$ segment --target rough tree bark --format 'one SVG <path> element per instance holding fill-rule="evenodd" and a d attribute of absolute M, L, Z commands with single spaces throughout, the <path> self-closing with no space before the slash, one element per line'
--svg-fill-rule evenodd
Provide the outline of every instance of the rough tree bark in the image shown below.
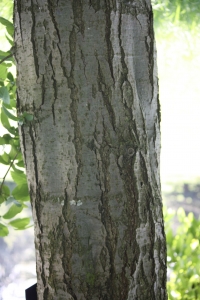
<path fill-rule="evenodd" d="M 133 299 L 146 300 L 155 299 L 160 300 L 167 299 L 166 286 L 166 248 L 163 222 L 159 169 L 160 145 L 160 117 L 152 10 L 150 0 L 15 0 L 15 39 L 18 89 L 17 96 L 19 114 L 25 111 L 34 115 L 34 121 L 20 126 L 21 143 L 25 161 L 33 211 L 37 268 L 38 300 L 73 300 L 129 300 Z"/>

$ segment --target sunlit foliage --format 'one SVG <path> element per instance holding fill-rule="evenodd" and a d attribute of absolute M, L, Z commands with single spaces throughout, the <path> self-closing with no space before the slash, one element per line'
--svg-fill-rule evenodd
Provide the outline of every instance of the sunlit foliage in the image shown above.
<path fill-rule="evenodd" d="M 0 17 L 0 23 L 6 28 L 6 38 L 10 45 L 10 50 L 6 52 L 0 49 L 0 116 L 1 124 L 4 128 L 5 133 L 0 138 L 0 146 L 1 150 L 0 159 L 0 164 L 7 165 L 7 170 L 3 178 L 1 178 L 0 187 L 0 236 L 2 237 L 8 235 L 9 231 L 9 226 L 11 226 L 18 230 L 24 229 L 28 227 L 31 218 L 17 218 L 16 216 L 27 206 L 24 202 L 29 201 L 29 194 L 26 176 L 24 172 L 24 164 L 20 146 L 18 128 L 18 124 L 25 124 L 28 122 L 32 121 L 32 116 L 25 112 L 19 116 L 16 115 L 16 88 L 15 75 L 12 73 L 14 61 L 13 56 L 13 34 L 14 30 L 13 25 L 10 21 L 4 18 Z M 13 180 L 16 185 L 12 192 L 5 181 L 9 170 Z"/>
<path fill-rule="evenodd" d="M 169 300 L 177 299 L 178 300 L 196 300 L 200 299 L 200 220 L 195 219 L 193 214 L 189 213 L 187 217 L 182 207 L 177 212 L 177 216 L 179 223 L 179 225 L 175 232 L 172 228 L 173 219 L 176 213 L 165 210 L 165 229 L 167 240 L 167 250 L 168 272 L 168 292 Z"/>
<path fill-rule="evenodd" d="M 166 23 L 171 23 L 176 26 L 178 25 L 181 26 L 185 26 L 190 29 L 189 30 L 193 31 L 198 29 L 200 24 L 200 4 L 199 0 L 152 0 L 152 3 L 154 11 L 154 18 L 155 26 L 165 25 L 166 27 Z"/>

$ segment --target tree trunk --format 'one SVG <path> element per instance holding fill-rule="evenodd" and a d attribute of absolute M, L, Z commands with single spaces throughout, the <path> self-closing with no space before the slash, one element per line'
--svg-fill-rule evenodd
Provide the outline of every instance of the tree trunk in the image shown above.
<path fill-rule="evenodd" d="M 24 156 L 30 191 L 35 230 L 38 300 L 73 300 L 132 300 L 167 299 L 166 286 L 166 247 L 162 211 L 162 203 L 159 173 L 160 141 L 160 117 L 152 10 L 150 0 L 15 0 L 15 41 L 16 45 L 18 113 L 27 112 L 34 115 L 34 120 L 20 126 L 21 144 Z"/>

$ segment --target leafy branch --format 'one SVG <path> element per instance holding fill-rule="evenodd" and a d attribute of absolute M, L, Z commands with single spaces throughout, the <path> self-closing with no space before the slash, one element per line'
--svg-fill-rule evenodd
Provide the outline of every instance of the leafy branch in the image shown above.
<path fill-rule="evenodd" d="M 9 227 L 11 226 L 18 230 L 29 228 L 30 218 L 16 218 L 16 215 L 20 214 L 24 208 L 26 208 L 25 202 L 30 200 L 29 194 L 22 153 L 21 153 L 19 136 L 18 125 L 24 125 L 33 120 L 33 116 L 27 112 L 23 112 L 20 116 L 16 116 L 16 81 L 14 75 L 9 71 L 13 64 L 13 42 L 12 38 L 14 30 L 13 24 L 0 16 L 0 23 L 4 25 L 8 34 L 11 37 L 5 36 L 11 45 L 11 49 L 6 52 L 0 50 L 0 99 L 1 103 L 0 112 L 0 117 L 1 125 L 3 126 L 7 133 L 0 137 L 0 147 L 4 148 L 3 152 L 0 156 L 0 163 L 9 166 L 0 184 L 0 210 L 1 214 L 0 219 L 0 237 L 3 237 L 9 234 Z M 15 188 L 11 191 L 7 182 L 6 184 L 6 176 L 10 173 L 14 183 L 15 183 Z"/>
<path fill-rule="evenodd" d="M 5 183 L 5 180 L 10 170 L 14 163 L 14 162 L 16 159 L 19 153 L 19 149 L 11 163 L 4 176 L 2 179 L 2 181 L 0 185 L 0 195 L 1 193 L 3 184 Z"/>
<path fill-rule="evenodd" d="M 9 59 L 7 58 L 10 58 L 14 55 L 12 53 L 8 55 L 2 59 L 1 58 L 0 64 L 1 64 L 5 61 Z"/>

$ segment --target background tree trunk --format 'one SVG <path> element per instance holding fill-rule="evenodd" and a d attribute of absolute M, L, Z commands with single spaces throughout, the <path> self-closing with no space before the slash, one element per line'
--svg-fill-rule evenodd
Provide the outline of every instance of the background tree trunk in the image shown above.
<path fill-rule="evenodd" d="M 38 299 L 72 300 L 97 300 L 166 299 L 166 248 L 163 224 L 159 171 L 160 143 L 160 119 L 152 12 L 150 0 L 123 1 L 119 0 L 15 0 L 15 34 L 18 90 L 18 114 L 26 111 L 34 115 L 34 121 L 20 126 L 21 144 L 23 150 L 29 184 L 35 229 L 35 237 L 38 289 Z"/>

